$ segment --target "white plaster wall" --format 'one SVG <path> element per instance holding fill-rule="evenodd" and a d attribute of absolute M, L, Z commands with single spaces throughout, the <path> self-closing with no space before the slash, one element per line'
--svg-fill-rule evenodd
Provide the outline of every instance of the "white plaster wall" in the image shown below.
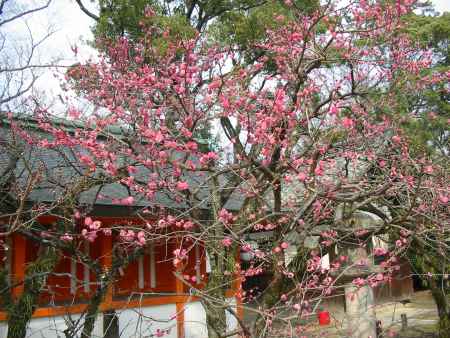
<path fill-rule="evenodd" d="M 55 317 L 50 317 L 38 318 L 32 319 L 27 329 L 27 338 L 43 338 L 64 337 L 63 331 L 67 328 L 67 324 L 68 318 L 61 316 L 57 316 Z M 93 333 L 93 337 L 103 337 L 103 318 L 102 314 L 99 314 L 95 324 Z M 79 319 L 80 315 L 73 315 L 70 317 L 74 320 Z M 5 323 L 5 331 L 4 335 L 0 334 L 0 337 L 6 337 L 6 329 L 7 325 Z"/>
<path fill-rule="evenodd" d="M 166 304 L 164 305 L 120 310 L 116 309 L 119 319 L 119 325 L 120 337 L 127 338 L 138 338 L 151 336 L 151 335 L 156 333 L 158 329 L 163 330 L 169 330 L 169 333 L 164 335 L 164 338 L 177 338 L 176 306 L 176 304 Z"/>
<path fill-rule="evenodd" d="M 207 337 L 206 314 L 203 305 L 199 302 L 193 302 L 185 304 L 184 318 L 184 322 L 185 338 L 203 338 Z"/>
<path fill-rule="evenodd" d="M 0 337 L 2 337 L 2 338 L 7 336 L 7 324 L 4 322 L 0 322 Z"/>
<path fill-rule="evenodd" d="M 320 264 L 321 264 L 321 268 L 325 269 L 329 269 L 330 267 L 330 257 L 328 253 L 326 254 L 325 255 L 321 257 Z"/>
<path fill-rule="evenodd" d="M 151 336 L 156 333 L 158 329 L 163 330 L 169 330 L 169 333 L 164 335 L 164 338 L 177 338 L 176 304 L 166 304 L 158 306 L 116 310 L 119 318 L 119 325 L 120 337 L 127 338 L 138 338 Z M 63 331 L 67 328 L 67 317 L 59 316 L 54 317 L 36 318 L 31 320 L 27 332 L 27 338 L 55 338 L 64 337 Z M 185 338 L 207 338 L 206 314 L 204 308 L 200 302 L 185 303 L 184 320 Z M 103 337 L 103 315 L 99 314 L 94 327 L 93 337 L 98 338 Z M 227 327 L 230 331 L 236 329 L 238 325 L 236 318 L 228 312 L 226 312 Z M 0 338 L 6 337 L 7 333 L 7 326 L 6 322 L 0 322 Z M 236 299 L 231 297 L 228 301 L 236 312 Z M 72 320 L 78 320 L 80 315 L 71 315 Z"/>
<path fill-rule="evenodd" d="M 227 329 L 230 331 L 234 330 L 238 328 L 238 323 L 236 318 L 232 314 L 227 311 L 226 312 L 226 317 L 227 325 Z M 230 298 L 232 299 L 228 299 L 230 305 L 232 305 L 232 309 L 236 312 L 237 311 L 236 304 L 236 299 L 234 298 Z"/>
<path fill-rule="evenodd" d="M 200 302 L 193 302 L 185 304 L 184 321 L 185 338 L 207 338 L 206 314 L 205 310 L 203 306 Z M 238 324 L 236 318 L 228 312 L 226 312 L 227 327 L 229 331 L 236 329 Z M 236 311 L 236 302 L 235 298 L 231 298 L 227 300 L 231 306 L 232 305 L 234 311 Z"/>

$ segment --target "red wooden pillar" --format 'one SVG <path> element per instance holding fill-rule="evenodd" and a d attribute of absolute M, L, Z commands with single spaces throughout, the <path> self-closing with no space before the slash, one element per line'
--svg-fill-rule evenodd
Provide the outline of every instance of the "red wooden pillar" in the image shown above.
<path fill-rule="evenodd" d="M 101 262 L 104 272 L 109 271 L 112 267 L 112 254 L 113 244 L 111 235 L 102 235 L 101 240 Z M 112 308 L 113 296 L 113 285 L 109 283 L 107 292 L 105 296 L 104 303 L 104 309 L 106 310 Z"/>
<path fill-rule="evenodd" d="M 235 279 L 233 285 L 233 290 L 235 295 L 236 301 L 236 312 L 240 320 L 243 320 L 244 316 L 242 304 L 242 279 L 240 271 L 240 263 L 241 265 L 240 256 L 240 246 L 239 248 L 238 246 L 235 260 L 236 262 L 235 275 Z M 239 266 L 239 269 L 236 268 Z"/>
<path fill-rule="evenodd" d="M 184 307 L 185 303 L 181 302 L 177 302 L 176 304 L 176 308 L 177 316 L 176 314 L 177 324 L 177 337 L 179 338 L 183 338 L 185 337 L 184 318 Z"/>
<path fill-rule="evenodd" d="M 185 302 L 177 300 L 176 307 L 177 332 L 177 338 L 185 338 L 184 317 L 184 310 Z M 177 299 L 184 296 L 185 290 L 185 286 L 181 278 L 183 278 L 182 264 L 178 265 L 180 266 L 175 266 L 174 273 L 174 277 L 176 278 L 175 283 L 175 288 Z M 177 248 L 182 248 L 182 242 L 177 238 L 176 244 Z"/>
<path fill-rule="evenodd" d="M 23 293 L 24 287 L 25 274 L 26 256 L 26 239 L 18 234 L 13 234 L 12 239 L 12 252 L 11 259 L 12 257 L 11 266 L 12 276 L 13 280 L 12 285 L 16 285 L 12 290 L 13 297 L 18 297 Z"/>

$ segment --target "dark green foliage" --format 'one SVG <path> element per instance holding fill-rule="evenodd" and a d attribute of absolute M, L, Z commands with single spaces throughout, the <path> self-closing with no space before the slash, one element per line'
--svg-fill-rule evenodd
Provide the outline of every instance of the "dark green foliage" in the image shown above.
<path fill-rule="evenodd" d="M 214 34 L 213 36 L 218 40 L 230 44 L 235 44 L 244 49 L 250 48 L 254 43 L 263 39 L 267 30 L 275 28 L 290 21 L 295 19 L 294 12 L 291 8 L 285 5 L 283 1 L 267 1 L 266 3 L 250 10 L 238 10 L 226 12 L 213 23 L 211 29 Z M 295 6 L 304 10 L 305 13 L 311 12 L 317 5 L 317 1 L 313 0 L 296 1 Z"/>
<path fill-rule="evenodd" d="M 267 29 L 272 29 L 295 18 L 293 13 L 299 10 L 309 13 L 316 9 L 319 2 L 315 0 L 301 0 L 293 1 L 292 7 L 286 5 L 284 1 L 280 0 L 189 0 L 180 1 L 176 0 L 98 0 L 100 11 L 99 19 L 93 31 L 97 37 L 115 38 L 119 36 L 126 36 L 133 39 L 143 36 L 142 23 L 150 19 L 145 17 L 145 9 L 152 7 L 156 15 L 152 19 L 154 24 L 164 30 L 168 30 L 175 34 L 183 36 L 192 34 L 193 30 L 207 33 L 208 37 L 217 42 L 224 42 L 238 45 L 244 50 L 249 48 L 253 43 L 262 39 Z M 274 18 L 284 16 L 284 20 L 274 20 Z"/>
<path fill-rule="evenodd" d="M 450 107 L 450 97 L 448 84 L 442 83 L 439 85 L 430 85 L 419 95 L 415 92 L 403 91 L 398 93 L 397 98 L 402 102 L 407 114 L 403 124 L 405 130 L 419 152 L 425 150 L 431 153 L 443 155 L 448 154 Z M 450 13 L 445 13 L 441 16 L 409 15 L 406 21 L 407 25 L 405 31 L 411 39 L 423 48 L 428 48 L 432 50 L 433 54 L 433 65 L 432 69 L 425 72 L 421 75 L 430 75 L 434 73 L 444 74 L 450 71 Z"/>
<path fill-rule="evenodd" d="M 284 1 L 268 1 L 261 5 L 247 10 L 235 10 L 226 12 L 215 20 L 211 25 L 209 29 L 211 39 L 219 44 L 232 45 L 237 46 L 239 50 L 243 53 L 247 62 L 255 60 L 262 55 L 262 51 L 254 46 L 257 42 L 263 42 L 267 31 L 287 24 L 291 21 L 295 20 L 295 12 L 300 8 L 305 14 L 311 12 L 318 7 L 318 2 L 315 0 L 305 0 L 303 1 L 294 1 L 292 6 L 285 5 Z M 267 71 L 275 71 L 275 66 Z"/>
<path fill-rule="evenodd" d="M 132 37 L 137 37 L 142 35 L 140 22 L 144 16 L 144 11 L 147 6 L 155 6 L 157 1 L 145 0 L 99 0 L 100 12 L 99 20 L 94 30 L 97 36 L 104 36 L 112 38 L 125 35 Z"/>

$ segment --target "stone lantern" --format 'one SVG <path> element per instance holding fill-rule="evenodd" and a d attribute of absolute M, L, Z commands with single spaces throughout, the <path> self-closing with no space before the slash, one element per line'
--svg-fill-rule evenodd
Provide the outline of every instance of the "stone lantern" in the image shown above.
<path fill-rule="evenodd" d="M 364 279 L 368 276 L 374 273 L 380 272 L 379 267 L 375 266 L 366 246 L 361 246 L 358 242 L 371 238 L 374 231 L 380 228 L 384 223 L 380 217 L 373 213 L 357 210 L 344 218 L 344 206 L 340 206 L 337 210 L 335 220 L 340 232 L 345 234 L 345 241 L 340 243 L 338 255 L 347 257 L 347 259 L 340 269 L 334 273 L 335 277 L 339 276 L 339 282 L 344 285 L 347 326 L 347 331 L 348 337 L 355 338 L 361 338 L 376 337 L 376 319 L 374 307 L 374 296 L 372 287 L 366 284 L 358 286 L 353 283 L 354 280 L 359 278 Z"/>

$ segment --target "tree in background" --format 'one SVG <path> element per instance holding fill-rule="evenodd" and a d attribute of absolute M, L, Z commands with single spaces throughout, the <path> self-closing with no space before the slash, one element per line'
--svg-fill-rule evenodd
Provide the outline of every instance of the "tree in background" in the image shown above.
<path fill-rule="evenodd" d="M 132 39 L 140 38 L 145 33 L 142 29 L 142 24 L 150 20 L 154 26 L 164 30 L 169 29 L 171 35 L 190 37 L 196 32 L 200 33 L 208 39 L 221 43 L 237 46 L 241 51 L 245 50 L 251 54 L 256 42 L 264 39 L 266 30 L 280 26 L 281 22 L 273 19 L 279 15 L 285 17 L 284 22 L 295 20 L 296 12 L 307 14 L 318 8 L 319 3 L 315 0 L 291 1 L 267 0 L 211 1 L 163 1 L 141 0 L 132 2 L 120 0 L 100 0 L 95 2 L 99 10 L 98 15 L 88 10 L 82 0 L 77 0 L 78 5 L 88 15 L 95 20 L 94 33 L 97 38 L 105 37 L 114 39 L 123 36 Z M 151 19 L 145 16 L 145 11 L 147 7 L 152 7 L 156 14 Z"/>
<path fill-rule="evenodd" d="M 52 30 L 48 29 L 46 33 L 42 35 L 38 35 L 30 29 L 27 18 L 34 13 L 46 10 L 50 4 L 52 0 L 41 1 L 29 6 L 21 6 L 6 0 L 1 0 L 0 3 L 0 71 L 0 112 L 3 113 L 16 109 L 24 109 L 23 105 L 26 100 L 25 97 L 33 91 L 35 83 L 41 72 L 39 70 L 52 67 L 53 63 L 44 64 L 39 61 L 40 46 L 53 34 Z M 18 27 L 22 26 L 26 27 L 28 34 L 25 39 L 20 39 L 20 41 L 15 41 L 8 36 L 8 31 L 14 27 Z"/>
<path fill-rule="evenodd" d="M 152 6 L 157 17 L 151 20 L 156 20 L 166 17 L 168 23 L 177 21 L 186 26 L 190 26 L 198 32 L 202 32 L 208 30 L 211 23 L 218 21 L 233 35 L 239 36 L 243 33 L 249 36 L 253 35 L 261 38 L 265 32 L 264 26 L 273 26 L 273 22 L 268 15 L 285 14 L 292 13 L 292 7 L 305 12 L 310 12 L 318 7 L 318 2 L 313 0 L 295 1 L 290 2 L 280 1 L 250 0 L 228 1 L 219 0 L 215 1 L 162 1 L 142 0 L 130 2 L 121 0 L 103 0 L 95 1 L 99 10 L 98 14 L 89 11 L 82 0 L 76 0 L 81 10 L 97 22 L 95 30 L 98 36 L 107 36 L 113 38 L 126 35 L 132 38 L 142 36 L 143 32 L 139 27 L 143 20 L 148 20 L 145 15 L 145 9 Z M 241 24 L 245 25 L 245 29 L 231 29 Z M 256 20 L 257 17 L 264 20 Z"/>
<path fill-rule="evenodd" d="M 436 84 L 425 84 L 424 92 L 419 95 L 406 91 L 406 95 L 401 98 L 404 104 L 406 114 L 404 124 L 407 130 L 413 137 L 415 144 L 419 147 L 425 148 L 439 156 L 448 157 L 449 152 L 448 145 L 448 121 L 450 117 L 450 99 L 448 95 L 448 84 L 444 83 L 438 83 Z M 406 25 L 405 29 L 411 40 L 416 42 L 422 48 L 427 48 L 432 54 L 432 68 L 423 71 L 426 73 L 435 72 L 446 73 L 450 71 L 450 50 L 449 44 L 450 22 L 450 13 L 445 13 L 441 15 L 426 15 L 410 14 L 405 20 Z"/>

